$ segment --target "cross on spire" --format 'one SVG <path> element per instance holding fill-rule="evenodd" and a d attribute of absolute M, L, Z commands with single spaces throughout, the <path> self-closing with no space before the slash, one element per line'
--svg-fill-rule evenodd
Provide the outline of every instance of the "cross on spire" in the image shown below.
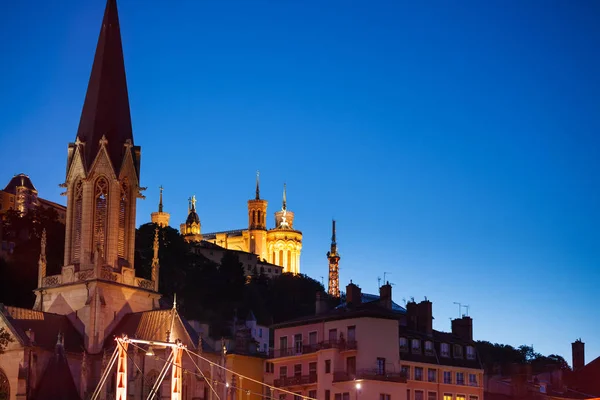
<path fill-rule="evenodd" d="M 260 173 L 259 170 L 257 170 L 256 175 L 256 195 L 255 199 L 258 200 L 260 199 L 260 194 L 259 181 L 259 177 Z"/>

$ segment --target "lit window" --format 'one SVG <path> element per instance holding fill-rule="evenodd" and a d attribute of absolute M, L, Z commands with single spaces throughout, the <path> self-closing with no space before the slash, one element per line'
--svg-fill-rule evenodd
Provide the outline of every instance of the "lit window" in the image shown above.
<path fill-rule="evenodd" d="M 465 395 L 463 395 L 457 394 L 456 396 L 456 400 L 464 400 L 466 399 Z"/>
<path fill-rule="evenodd" d="M 444 393 L 443 398 L 443 400 L 453 400 L 453 395 L 449 393 Z"/>
<path fill-rule="evenodd" d="M 450 351 L 449 344 L 445 343 L 442 343 L 441 346 L 441 356 L 444 357 L 450 357 Z"/>

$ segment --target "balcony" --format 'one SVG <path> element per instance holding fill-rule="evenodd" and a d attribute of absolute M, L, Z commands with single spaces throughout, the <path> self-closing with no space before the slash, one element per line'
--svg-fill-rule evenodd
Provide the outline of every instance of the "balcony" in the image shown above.
<path fill-rule="evenodd" d="M 290 377 L 285 377 L 274 380 L 274 387 L 281 387 L 300 386 L 305 385 L 312 384 L 317 382 L 317 375 L 315 372 L 314 374 L 294 376 Z"/>
<path fill-rule="evenodd" d="M 334 372 L 333 382 L 339 382 L 350 381 L 360 379 L 367 380 L 386 381 L 393 382 L 406 383 L 406 375 L 401 372 L 383 372 L 376 369 L 365 369 L 361 370 L 357 370 L 354 374 L 343 371 L 338 371 Z"/>
<path fill-rule="evenodd" d="M 338 349 L 341 351 L 357 350 L 357 343 L 355 340 L 347 341 L 343 340 L 341 341 L 335 340 L 337 341 L 326 341 L 315 344 L 302 344 L 304 345 L 289 348 L 272 350 L 272 358 L 278 358 L 283 357 L 296 356 L 313 353 L 320 350 L 329 349 Z"/>

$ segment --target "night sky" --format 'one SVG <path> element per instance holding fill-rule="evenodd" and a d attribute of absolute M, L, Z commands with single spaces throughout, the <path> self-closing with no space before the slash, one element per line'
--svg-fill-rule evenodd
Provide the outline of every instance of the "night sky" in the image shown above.
<path fill-rule="evenodd" d="M 283 182 L 288 184 L 288 208 L 296 213 L 295 227 L 304 233 L 301 271 L 326 284 L 331 218 L 337 219 L 342 288 L 352 279 L 368 293 L 377 293 L 377 279 L 387 272 L 395 301 L 431 299 L 434 305 L 434 328 L 448 331 L 459 301 L 470 306 L 475 338 L 516 345 L 529 344 L 543 354 L 558 353 L 571 362 L 570 343 L 580 337 L 586 344 L 587 362 L 600 355 L 600 290 L 600 138 L 600 3 L 593 1 L 368 1 L 150 1 L 118 0 L 135 142 L 142 147 L 142 186 L 147 186 L 147 200 L 138 202 L 137 224 L 146 223 L 157 206 L 159 185 L 165 185 L 165 209 L 171 213 L 171 226 L 176 227 L 186 218 L 188 196 L 196 194 L 203 232 L 247 227 L 246 201 L 254 196 L 255 170 L 261 170 L 261 195 L 269 201 L 269 227 L 273 226 L 273 213 L 280 208 Z M 104 9 L 104 1 L 49 1 L 5 2 L 0 6 L 0 94 L 1 184 L 20 172 L 29 174 L 42 197 L 65 204 L 59 185 L 65 178 L 67 142 L 74 142 Z"/>

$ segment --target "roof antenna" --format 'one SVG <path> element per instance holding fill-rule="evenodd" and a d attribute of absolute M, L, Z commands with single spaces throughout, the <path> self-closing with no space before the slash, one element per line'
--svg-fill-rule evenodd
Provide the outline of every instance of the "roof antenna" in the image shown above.
<path fill-rule="evenodd" d="M 392 274 L 389 272 L 384 272 L 383 275 L 383 279 L 385 285 L 386 282 L 386 275 Z"/>
<path fill-rule="evenodd" d="M 463 317 L 465 316 L 469 316 L 469 310 L 470 306 L 468 305 L 463 305 L 465 306 L 461 306 L 466 309 L 466 314 L 463 315 Z"/>
<path fill-rule="evenodd" d="M 377 277 L 378 283 L 378 288 L 382 287 L 381 286 L 381 277 Z"/>
<path fill-rule="evenodd" d="M 453 304 L 458 305 L 458 309 L 459 313 L 458 318 L 461 318 L 462 304 L 458 302 L 453 302 Z"/>

